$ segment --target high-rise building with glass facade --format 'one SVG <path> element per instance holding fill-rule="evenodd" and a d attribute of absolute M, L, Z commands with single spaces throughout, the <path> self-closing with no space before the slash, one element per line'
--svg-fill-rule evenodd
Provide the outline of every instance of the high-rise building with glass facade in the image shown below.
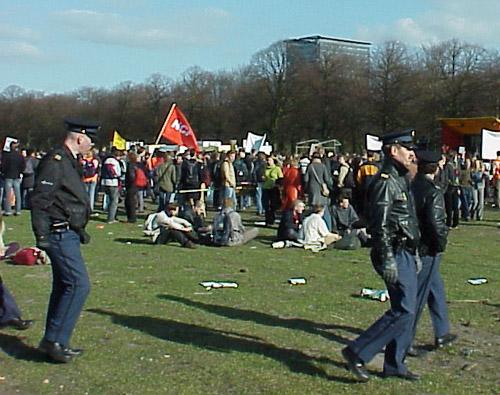
<path fill-rule="evenodd" d="M 318 36 L 310 36 L 292 39 L 284 40 L 287 58 L 287 66 L 292 67 L 301 63 L 314 63 L 320 60 L 322 56 L 329 55 L 340 55 L 351 56 L 360 63 L 369 66 L 370 58 L 370 49 L 372 44 L 369 42 L 346 39 L 326 37 L 317 35 Z"/>

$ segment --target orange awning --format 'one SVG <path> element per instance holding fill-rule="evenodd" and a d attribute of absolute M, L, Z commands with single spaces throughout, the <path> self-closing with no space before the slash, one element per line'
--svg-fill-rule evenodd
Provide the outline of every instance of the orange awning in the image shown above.
<path fill-rule="evenodd" d="M 480 135 L 482 129 L 486 129 L 500 132 L 500 119 L 492 116 L 490 117 L 460 118 L 437 118 L 443 128 L 450 130 L 455 133 L 462 135 Z"/>

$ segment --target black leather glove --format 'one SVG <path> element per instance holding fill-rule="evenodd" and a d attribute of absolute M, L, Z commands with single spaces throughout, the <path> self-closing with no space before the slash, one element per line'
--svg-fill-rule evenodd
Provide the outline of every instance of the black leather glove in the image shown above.
<path fill-rule="evenodd" d="M 38 236 L 36 239 L 36 247 L 42 250 L 48 250 L 49 246 L 50 248 L 50 243 L 47 236 Z"/>
<path fill-rule="evenodd" d="M 398 273 L 397 264 L 395 260 L 389 260 L 391 261 L 386 261 L 382 266 L 381 274 L 384 280 L 389 284 L 394 284 L 397 282 L 398 278 Z"/>
<path fill-rule="evenodd" d="M 79 232 L 80 240 L 81 244 L 87 244 L 90 242 L 91 238 L 91 236 L 83 229 L 82 228 Z"/>

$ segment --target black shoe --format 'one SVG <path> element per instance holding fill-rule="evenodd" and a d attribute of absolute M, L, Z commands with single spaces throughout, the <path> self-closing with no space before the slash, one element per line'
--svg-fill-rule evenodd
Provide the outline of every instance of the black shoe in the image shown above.
<path fill-rule="evenodd" d="M 407 356 L 417 358 L 425 356 L 427 353 L 427 351 L 421 348 L 414 348 L 412 345 L 409 350 L 407 352 Z"/>
<path fill-rule="evenodd" d="M 441 337 L 435 338 L 435 347 L 438 348 L 442 348 L 449 344 L 450 344 L 457 339 L 457 335 L 448 333 L 448 334 L 445 335 Z"/>
<path fill-rule="evenodd" d="M 10 327 L 19 330 L 26 330 L 30 328 L 33 324 L 33 320 L 24 320 L 20 318 L 15 318 L 5 323 L 3 326 Z"/>
<path fill-rule="evenodd" d="M 44 339 L 40 342 L 38 349 L 42 352 L 46 354 L 54 361 L 62 363 L 67 363 L 72 360 L 73 356 L 66 352 L 67 349 L 60 344 L 56 342 L 51 342 Z"/>
<path fill-rule="evenodd" d="M 349 348 L 350 347 L 345 347 L 341 352 L 343 357 L 347 363 L 347 369 L 352 373 L 360 380 L 366 382 L 370 379 L 368 372 L 364 369 L 364 365 L 359 359 Z"/>
<path fill-rule="evenodd" d="M 417 374 L 408 371 L 405 373 L 388 374 L 384 373 L 383 376 L 385 378 L 390 378 L 395 377 L 393 378 L 398 378 L 410 381 L 417 381 L 421 379 L 421 376 Z"/>

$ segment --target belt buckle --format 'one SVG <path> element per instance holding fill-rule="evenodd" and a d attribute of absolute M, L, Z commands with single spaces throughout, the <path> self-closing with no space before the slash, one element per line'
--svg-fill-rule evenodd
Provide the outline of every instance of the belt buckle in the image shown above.
<path fill-rule="evenodd" d="M 69 223 L 67 222 L 64 222 L 60 223 L 55 223 L 51 225 L 51 231 L 55 233 L 61 233 L 68 230 L 69 228 Z"/>

